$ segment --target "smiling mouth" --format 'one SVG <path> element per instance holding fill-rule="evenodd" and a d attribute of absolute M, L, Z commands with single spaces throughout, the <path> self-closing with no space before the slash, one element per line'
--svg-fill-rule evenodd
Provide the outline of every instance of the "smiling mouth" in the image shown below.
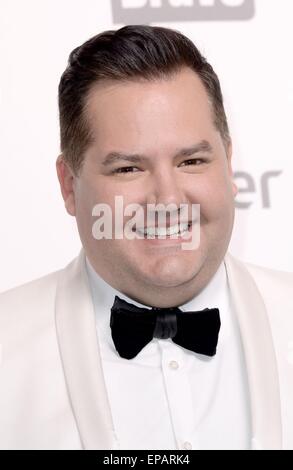
<path fill-rule="evenodd" d="M 133 229 L 137 234 L 144 238 L 149 238 L 154 239 L 164 237 L 169 238 L 176 235 L 180 237 L 186 233 L 190 232 L 190 230 L 194 221 L 190 221 L 183 223 L 183 222 L 166 227 L 167 226 L 161 227 L 156 226 L 150 227 L 145 227 Z"/>

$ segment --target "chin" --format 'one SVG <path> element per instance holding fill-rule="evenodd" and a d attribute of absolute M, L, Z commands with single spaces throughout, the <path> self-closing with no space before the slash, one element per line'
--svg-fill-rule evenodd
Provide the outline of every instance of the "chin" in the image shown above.
<path fill-rule="evenodd" d="M 181 286 L 181 285 L 186 284 L 192 280 L 192 277 L 182 276 L 172 275 L 174 276 L 170 276 L 162 278 L 152 278 L 151 281 L 153 286 L 164 288 L 173 288 Z"/>
<path fill-rule="evenodd" d="M 163 267 L 161 262 L 159 266 L 157 266 L 149 272 L 147 276 L 143 276 L 148 278 L 148 282 L 155 286 L 162 287 L 174 287 L 182 285 L 192 281 L 196 275 L 199 270 L 195 264 L 190 265 L 186 266 L 186 264 L 181 264 L 177 262 L 167 262 Z"/>

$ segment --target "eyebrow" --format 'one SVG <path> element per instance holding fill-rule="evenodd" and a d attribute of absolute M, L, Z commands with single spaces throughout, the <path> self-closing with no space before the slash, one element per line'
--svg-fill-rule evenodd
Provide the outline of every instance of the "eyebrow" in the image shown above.
<path fill-rule="evenodd" d="M 108 153 L 104 159 L 102 163 L 104 166 L 108 166 L 114 163 L 122 161 L 126 161 L 136 163 L 137 163 L 149 160 L 146 156 L 134 153 L 135 154 L 125 154 L 121 152 L 113 151 Z M 205 140 L 203 140 L 192 146 L 180 149 L 175 155 L 174 158 L 194 155 L 194 154 L 202 152 L 207 153 L 212 153 L 213 149 L 210 143 Z"/>

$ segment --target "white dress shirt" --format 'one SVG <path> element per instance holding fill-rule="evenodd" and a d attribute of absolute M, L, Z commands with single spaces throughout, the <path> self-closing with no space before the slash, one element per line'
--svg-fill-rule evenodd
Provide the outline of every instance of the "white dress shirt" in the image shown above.
<path fill-rule="evenodd" d="M 221 325 L 217 353 L 211 358 L 195 353 L 175 344 L 171 339 L 154 339 L 134 358 L 129 360 L 120 357 L 116 350 L 111 336 L 110 321 L 110 310 L 113 304 L 115 295 L 139 307 L 150 308 L 131 299 L 112 287 L 99 276 L 86 257 L 86 266 L 91 288 L 96 317 L 97 334 L 106 386 L 116 437 L 115 449 L 173 450 L 250 449 L 251 437 L 250 406 L 245 364 L 240 335 L 236 319 L 231 310 L 228 283 L 224 261 L 214 276 L 202 292 L 190 301 L 180 306 L 181 311 L 199 310 L 216 307 L 220 309 Z"/>

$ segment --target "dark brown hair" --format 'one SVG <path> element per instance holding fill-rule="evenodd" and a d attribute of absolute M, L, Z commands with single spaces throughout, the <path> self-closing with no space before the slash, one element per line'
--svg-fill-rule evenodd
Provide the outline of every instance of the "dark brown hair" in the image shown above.
<path fill-rule="evenodd" d="M 105 31 L 91 38 L 70 53 L 67 67 L 61 77 L 59 85 L 59 107 L 61 150 L 65 159 L 77 176 L 81 168 L 85 152 L 92 141 L 91 130 L 86 114 L 86 104 L 89 93 L 95 83 L 104 80 L 128 81 L 141 79 L 152 80 L 171 76 L 186 66 L 195 71 L 200 78 L 212 103 L 214 118 L 214 123 L 226 145 L 230 141 L 229 131 L 223 103 L 223 99 L 220 84 L 217 76 L 212 67 L 202 55 L 191 40 L 178 31 L 164 27 L 141 25 L 129 25 L 116 30 Z"/>

